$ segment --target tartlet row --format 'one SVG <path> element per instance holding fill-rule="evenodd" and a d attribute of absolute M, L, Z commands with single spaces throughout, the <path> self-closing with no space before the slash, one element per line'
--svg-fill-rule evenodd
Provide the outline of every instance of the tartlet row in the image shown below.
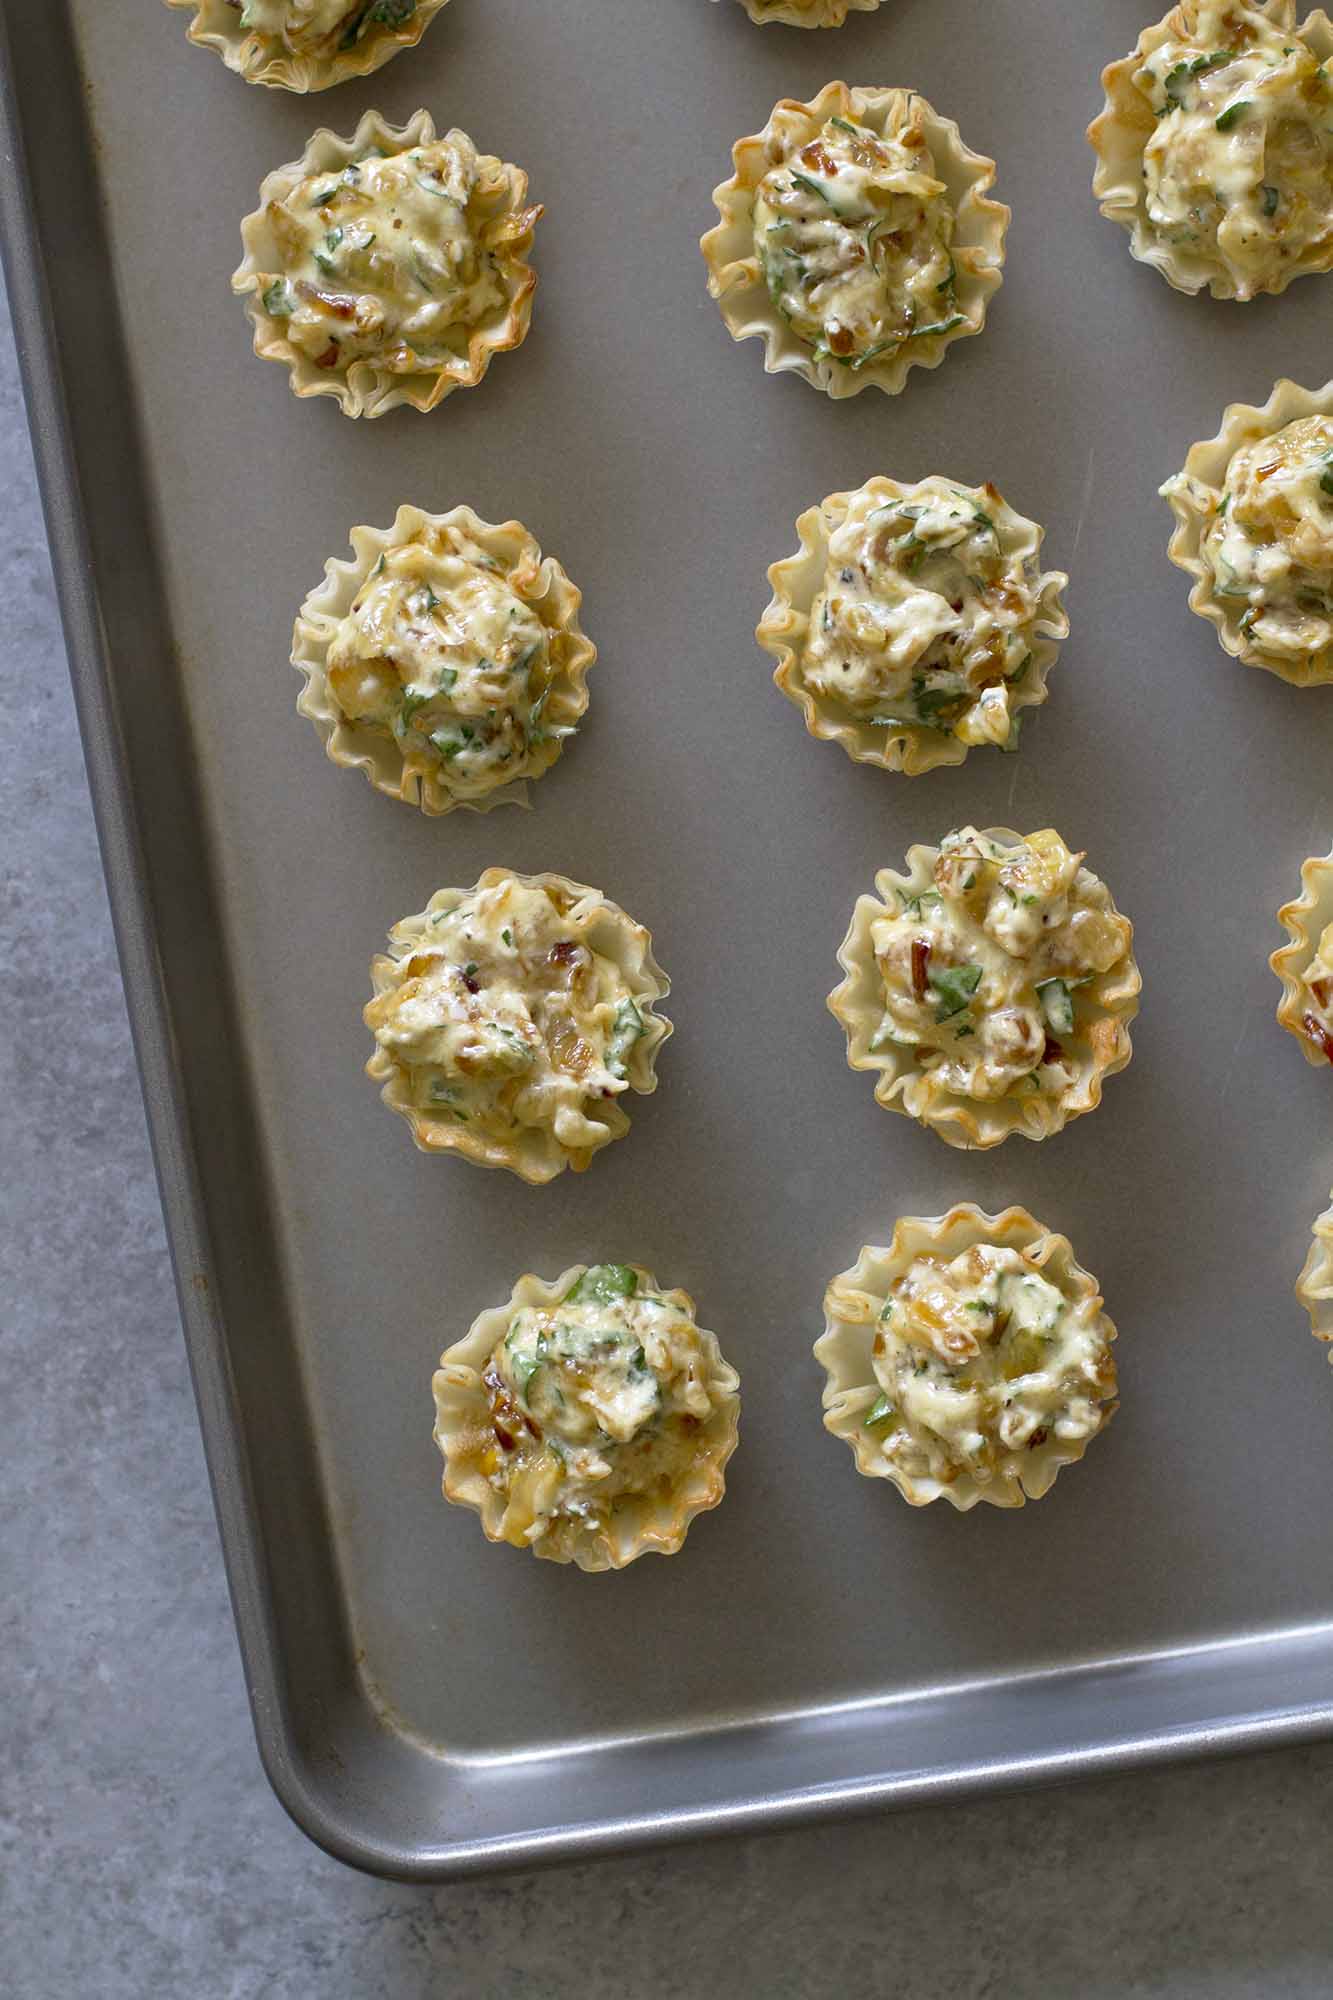
<path fill-rule="evenodd" d="M 983 331 L 988 301 L 1001 281 L 1009 209 L 990 195 L 996 163 L 965 145 L 957 127 L 913 90 L 827 84 L 812 101 L 782 100 L 762 130 L 735 142 L 733 176 L 714 191 L 720 222 L 701 239 L 710 290 L 734 339 L 761 338 L 768 371 L 792 371 L 837 399 L 873 386 L 898 394 L 914 366 L 937 367 L 954 340 Z M 404 403 L 428 411 L 455 388 L 479 384 L 493 356 L 526 338 L 536 277 L 528 261 L 541 206 L 527 203 L 527 176 L 454 129 L 440 137 L 424 109 L 399 128 L 368 111 L 349 140 L 320 129 L 299 159 L 265 178 L 260 207 L 241 224 L 245 258 L 232 280 L 254 322 L 256 351 L 286 365 L 297 395 L 333 395 L 349 416 L 377 416 Z M 1245 300 L 1333 264 L 1333 24 L 1318 10 L 1297 29 L 1292 0 L 1189 0 L 1144 34 L 1134 55 L 1106 70 L 1107 106 L 1089 130 L 1100 157 L 1094 183 L 1104 211 L 1129 229 L 1133 251 L 1181 289 Z M 244 22 L 281 0 L 249 0 Z"/>
<path fill-rule="evenodd" d="M 880 870 L 873 893 L 859 897 L 837 957 L 845 975 L 827 1002 L 845 1033 L 849 1066 L 875 1075 L 875 1098 L 962 1149 L 990 1149 L 1015 1133 L 1040 1141 L 1099 1104 L 1105 1079 L 1127 1066 L 1141 983 L 1130 925 L 1103 884 L 1053 831 L 963 828 L 908 851 L 906 871 Z M 673 1025 L 656 1010 L 671 988 L 645 928 L 599 890 L 556 874 L 524 875 L 493 866 L 471 888 L 447 887 L 389 932 L 389 951 L 375 958 L 365 1019 L 376 1044 L 367 1069 L 422 1151 L 509 1169 L 535 1185 L 587 1167 L 596 1153 L 630 1129 L 624 1099 L 657 1089 L 656 1058 Z M 1277 1016 L 1314 1064 L 1333 1059 L 1333 859 L 1304 863 L 1302 896 L 1279 912 L 1290 938 L 1270 959 L 1284 989 Z"/>
<path fill-rule="evenodd" d="M 676 1553 L 696 1515 L 723 1499 L 726 1465 L 738 1441 L 740 1381 L 684 1290 L 664 1289 L 641 1264 L 579 1264 L 550 1281 L 528 1273 L 442 1355 L 433 1388 L 445 1497 L 477 1512 L 486 1538 L 591 1571 L 619 1569 L 646 1552 Z M 825 1290 L 824 1328 L 812 1351 L 825 1370 L 824 1425 L 848 1445 L 861 1475 L 888 1480 L 916 1508 L 943 1498 L 964 1513 L 982 1502 L 1013 1509 L 1047 1494 L 1062 1468 L 1078 1461 L 1118 1408 L 1115 1332 L 1094 1277 L 1077 1262 L 1070 1243 L 1015 1205 L 994 1216 L 966 1201 L 938 1217 L 901 1217 L 887 1246 L 868 1246 Z M 1296 1288 L 1318 1338 L 1333 1341 L 1333 1206 L 1316 1224 L 1314 1243 Z"/>
<path fill-rule="evenodd" d="M 231 70 L 249 83 L 301 93 L 320 90 L 371 74 L 402 51 L 415 46 L 448 0 L 165 0 L 169 7 L 190 12 L 189 41 L 216 52 Z M 759 25 L 782 23 L 805 29 L 841 26 L 850 12 L 874 12 L 882 0 L 739 0 L 752 20 Z"/>
<path fill-rule="evenodd" d="M 520 522 L 488 523 L 464 505 L 438 516 L 404 504 L 390 528 L 353 527 L 351 561 L 332 558 L 295 619 L 292 659 L 304 679 L 299 704 L 337 764 L 362 770 L 377 790 L 435 814 L 526 802 L 526 784 L 552 767 L 586 711 L 595 647 L 580 625 L 581 592 Z M 1014 750 L 1024 710 L 1046 700 L 1048 675 L 1070 626 L 1063 606 L 1064 572 L 1040 569 L 1041 527 L 1013 510 L 994 486 L 973 487 L 933 474 L 913 483 L 876 475 L 857 490 L 832 494 L 797 520 L 798 552 L 769 567 L 772 597 L 755 635 L 777 662 L 774 678 L 816 737 L 838 743 L 853 760 L 912 775 L 959 762 L 978 744 Z M 1213 624 L 1226 651 L 1300 686 L 1333 680 L 1333 383 L 1314 393 L 1283 380 L 1263 407 L 1230 405 L 1217 438 L 1192 446 L 1184 470 L 1162 488 L 1177 518 L 1169 554 L 1193 579 L 1190 606 Z"/>

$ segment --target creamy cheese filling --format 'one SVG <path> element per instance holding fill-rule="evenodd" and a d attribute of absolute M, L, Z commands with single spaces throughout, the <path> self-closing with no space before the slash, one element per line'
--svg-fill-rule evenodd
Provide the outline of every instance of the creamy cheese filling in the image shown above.
<path fill-rule="evenodd" d="M 259 274 L 258 286 L 264 312 L 283 323 L 287 339 L 321 367 L 333 369 L 365 356 L 391 373 L 411 373 L 465 350 L 467 334 L 502 303 L 504 293 L 495 258 L 496 245 L 525 220 L 521 214 L 483 220 L 473 205 L 479 182 L 479 154 L 464 133 L 452 132 L 435 142 L 385 157 L 374 148 L 344 168 L 308 177 L 264 210 L 281 258 L 281 269 Z"/>
<path fill-rule="evenodd" d="M 600 1526 L 618 1499 L 667 1490 L 693 1460 L 699 1428 L 714 1408 L 707 1356 L 694 1320 L 670 1299 L 642 1289 L 638 1272 L 626 1265 L 590 1266 L 557 1305 L 519 1308 L 484 1371 L 495 1441 L 483 1452 L 482 1465 L 493 1487 L 505 1497 L 504 1537 L 518 1545 L 539 1540 L 558 1519 Z"/>
<path fill-rule="evenodd" d="M 933 475 L 888 504 L 866 488 L 852 496 L 845 518 L 830 537 L 824 586 L 812 608 L 802 667 L 806 684 L 878 727 L 910 726 L 948 732 L 970 744 L 1012 744 L 1017 730 L 1010 693 L 1029 668 L 1040 589 L 1036 556 L 1013 549 L 1014 531 L 998 514 L 1005 504 L 993 488 L 964 489 Z"/>
<path fill-rule="evenodd" d="M 874 920 L 870 935 L 883 982 L 885 1011 L 871 1049 L 905 1044 L 938 1087 L 977 1100 L 993 1100 L 1022 1089 L 1060 1096 L 1074 1081 L 1087 1040 L 1080 988 L 1124 958 L 1131 938 L 1128 922 L 1110 909 L 1106 889 L 1051 830 L 1008 848 L 967 827 L 943 838 L 931 886 L 912 896 L 900 891 L 901 908 Z"/>
<path fill-rule="evenodd" d="M 872 1347 L 872 1366 L 880 1394 L 862 1421 L 905 1470 L 926 1471 L 945 1482 L 967 1473 L 982 1483 L 990 1480 L 1008 1455 L 1038 1448 L 1051 1439 L 1078 1442 L 1097 1432 L 1116 1379 L 1096 1300 L 1068 1300 L 1046 1268 L 1012 1248 L 980 1244 L 949 1261 L 924 1253 L 895 1283 L 879 1315 Z"/>
<path fill-rule="evenodd" d="M 816 137 L 766 173 L 754 195 L 754 240 L 756 254 L 774 306 L 817 357 L 857 368 L 915 338 L 952 329 L 966 320 L 956 309 L 954 264 L 951 249 L 955 219 L 944 184 L 935 177 L 933 157 L 924 137 L 919 107 L 897 135 L 881 137 L 855 121 L 832 117 Z"/>
<path fill-rule="evenodd" d="M 515 593 L 492 557 L 461 530 L 453 530 L 447 546 L 414 541 L 384 552 L 329 643 L 326 659 L 329 687 L 346 718 L 394 737 L 409 768 L 439 771 L 455 790 L 485 790 L 520 771 L 531 748 L 553 735 L 569 734 L 568 726 L 543 721 L 553 675 L 548 631 L 534 608 Z"/>
<path fill-rule="evenodd" d="M 1133 79 L 1159 120 L 1144 152 L 1144 199 L 1151 228 L 1165 243 L 1187 245 L 1214 258 L 1235 275 L 1241 297 L 1247 297 L 1287 265 L 1333 240 L 1333 82 L 1315 55 L 1295 34 L 1273 25 L 1261 9 L 1232 0 L 1199 0 L 1192 34 L 1165 42 L 1148 57 Z"/>
<path fill-rule="evenodd" d="M 465 897 L 454 909 L 434 912 L 425 936 L 396 967 L 395 983 L 371 1002 L 365 1014 L 377 1042 L 405 1078 L 413 1105 L 496 1138 L 512 1138 L 524 1127 L 547 1128 L 561 1145 L 574 1151 L 603 1144 L 607 1131 L 598 1109 L 627 1090 L 629 1053 L 646 1028 L 628 983 L 619 966 L 584 943 L 581 928 L 544 887 L 530 887 L 510 877 Z"/>
<path fill-rule="evenodd" d="M 399 27 L 415 14 L 417 0 L 227 0 L 240 13 L 240 26 L 263 36 L 294 54 L 352 47 L 376 26 Z"/>
<path fill-rule="evenodd" d="M 1309 659 L 1333 645 L 1333 418 L 1311 415 L 1236 451 L 1228 466 L 1225 489 L 1203 539 L 1203 554 L 1213 573 L 1217 597 L 1246 605 L 1239 622 L 1255 649 L 1287 662 Z"/>

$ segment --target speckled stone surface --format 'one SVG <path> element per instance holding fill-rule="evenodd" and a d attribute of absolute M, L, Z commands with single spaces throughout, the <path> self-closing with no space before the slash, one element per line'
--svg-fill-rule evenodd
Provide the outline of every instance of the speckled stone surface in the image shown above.
<path fill-rule="evenodd" d="M 0 892 L 4 1034 L 0 1041 L 0 1400 L 7 1426 L 0 1466 L 0 1639 L 5 1675 L 0 1754 L 0 1986 L 23 2000 L 143 2000 L 159 1995 L 290 2000 L 654 1996 L 891 1994 L 905 2000 L 1124 1995 L 1327 1996 L 1333 1993 L 1333 1747 L 1297 1751 L 1049 1793 L 432 1891 L 385 1885 L 350 1873 L 312 1849 L 273 1802 L 254 1750 L 178 1327 L 7 327 L 0 327 L 0 448 L 8 526 L 0 550 L 4 747 L 0 765 Z"/>

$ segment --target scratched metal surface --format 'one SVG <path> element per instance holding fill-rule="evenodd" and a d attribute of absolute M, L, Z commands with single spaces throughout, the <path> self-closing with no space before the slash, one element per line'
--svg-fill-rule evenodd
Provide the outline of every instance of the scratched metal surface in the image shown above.
<path fill-rule="evenodd" d="M 51 160 L 32 154 L 79 465 L 108 593 L 116 488 L 103 429 L 128 425 L 146 478 L 127 537 L 173 650 L 128 649 L 108 616 L 126 769 L 148 852 L 147 884 L 120 881 L 122 930 L 139 950 L 155 925 L 209 1247 L 185 1273 L 187 1314 L 262 1743 L 279 1789 L 320 1839 L 371 1865 L 421 1873 L 1034 1775 L 1323 1727 L 1333 1601 L 1333 1389 L 1290 1288 L 1331 1175 L 1326 1090 L 1272 1021 L 1274 910 L 1333 832 L 1326 782 L 1332 697 L 1238 668 L 1187 609 L 1156 487 L 1231 399 L 1263 400 L 1276 374 L 1323 380 L 1329 279 L 1241 308 L 1175 296 L 1095 211 L 1083 126 L 1099 105 L 1098 68 L 1133 43 L 1144 0 L 1077 17 L 1034 0 L 896 0 L 831 36 L 754 29 L 736 4 L 454 0 L 416 50 L 371 79 L 306 102 L 241 85 L 161 6 L 70 0 L 114 285 L 79 267 Z M 1145 991 L 1132 1065 L 1063 1136 L 969 1158 L 876 1106 L 824 1007 L 848 910 L 877 867 L 960 822 L 1058 826 L 1134 918 Z M 691 1290 L 743 1376 L 743 1434 L 722 1509 L 697 1523 L 682 1556 L 598 1580 L 486 1546 L 472 1516 L 440 1503 L 428 1380 L 437 1355 L 515 1276 L 585 1257 L 635 1257 Z M 675 987 L 660 1090 L 589 1172 L 542 1188 L 418 1156 L 362 1076 L 367 962 L 393 919 L 496 861 L 596 882 L 651 927 Z M 824 1282 L 904 1213 L 965 1199 L 1022 1203 L 1071 1237 L 1119 1323 L 1123 1410 L 1083 1464 L 1022 1514 L 909 1510 L 821 1429 L 814 1340 Z M 831 403 L 725 336 L 696 246 L 733 139 L 830 77 L 917 86 L 997 163 L 1014 224 L 989 327 L 897 397 Z M 324 760 L 285 662 L 294 608 L 355 521 L 388 522 L 400 501 L 522 518 L 579 582 L 600 654 L 588 723 L 526 813 L 420 820 Z M 528 169 L 543 219 L 533 334 L 472 393 L 368 425 L 289 396 L 284 371 L 258 361 L 227 282 L 260 174 L 373 104 L 399 119 L 421 104 Z M 794 547 L 793 517 L 835 487 L 938 470 L 994 483 L 1048 528 L 1047 558 L 1070 572 L 1072 634 L 1020 750 L 911 780 L 860 768 L 807 737 L 752 642 L 770 560 Z M 37 131 L 66 83 L 38 0 L 5 0 L 20 117 Z M 133 400 L 113 418 L 75 365 L 91 313 L 119 317 Z M 189 980 L 215 948 L 231 1012 L 220 1031 Z M 179 1251 L 187 1203 L 160 1128 Z M 201 1326 L 190 1283 L 224 1304 Z M 172 867 L 173 827 L 199 861 Z M 155 1075 L 163 1038 L 140 1023 Z"/>

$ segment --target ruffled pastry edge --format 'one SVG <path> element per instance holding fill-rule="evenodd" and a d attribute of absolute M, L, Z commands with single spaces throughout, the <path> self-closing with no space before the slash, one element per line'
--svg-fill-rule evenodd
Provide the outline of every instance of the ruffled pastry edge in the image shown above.
<path fill-rule="evenodd" d="M 867 722 L 804 680 L 803 657 L 811 608 L 824 583 L 829 541 L 845 518 L 850 504 L 864 492 L 882 496 L 886 504 L 916 494 L 920 484 L 876 474 L 859 489 L 832 494 L 797 518 L 796 530 L 800 546 L 795 554 L 771 565 L 767 572 L 773 595 L 756 631 L 756 640 L 779 662 L 772 677 L 781 691 L 801 709 L 808 732 L 818 739 L 838 743 L 852 760 L 912 776 L 940 766 L 961 764 L 972 747 L 953 733 L 913 726 L 890 731 Z M 1029 666 L 1011 693 L 1010 716 L 1047 700 L 1047 677 L 1070 626 L 1060 595 L 1070 579 L 1061 571 L 1040 574 L 1038 604 L 1032 628 Z M 1006 524 L 1025 537 L 1011 552 L 1020 557 L 1039 552 L 1045 530 L 1010 507 L 993 487 L 975 488 L 960 486 L 958 490 L 1005 514 Z"/>
<path fill-rule="evenodd" d="M 588 708 L 587 673 L 598 655 L 578 622 L 581 594 L 555 557 L 544 557 L 534 536 L 519 521 L 489 524 L 463 504 L 437 516 L 404 503 L 388 530 L 359 525 L 349 531 L 354 560 L 329 558 L 323 581 L 306 596 L 295 622 L 291 660 L 304 679 L 296 710 L 313 723 L 331 761 L 345 768 L 361 770 L 377 791 L 438 816 L 463 807 L 483 813 L 508 802 L 527 806 L 527 780 L 541 777 L 562 755 L 565 734 L 574 729 Z M 384 552 L 420 541 L 424 532 L 459 526 L 503 567 L 506 582 L 539 617 L 550 635 L 554 670 L 544 718 L 561 732 L 532 747 L 521 770 L 474 793 L 460 793 L 449 781 L 447 766 L 408 768 L 401 745 L 389 734 L 346 718 L 328 682 L 327 650 L 356 595 Z"/>
<path fill-rule="evenodd" d="M 1303 1019 L 1307 1011 L 1305 976 L 1316 954 L 1323 929 L 1333 921 L 1333 851 L 1328 856 L 1307 858 L 1301 866 L 1301 894 L 1281 907 L 1276 915 L 1288 934 L 1288 942 L 1271 952 L 1268 963 L 1284 989 L 1276 1010 L 1276 1021 L 1296 1038 L 1308 1063 L 1317 1067 L 1329 1067 L 1328 1058 L 1304 1030 Z"/>
<path fill-rule="evenodd" d="M 266 217 L 267 204 L 283 199 L 304 180 L 318 174 L 341 171 L 374 145 L 391 154 L 435 143 L 437 136 L 432 116 L 422 108 L 402 128 L 388 124 L 376 110 L 366 111 L 349 139 L 323 127 L 312 135 L 301 158 L 272 171 L 261 183 L 259 207 L 241 221 L 244 259 L 231 278 L 232 291 L 245 298 L 245 310 L 254 327 L 254 351 L 262 358 L 286 364 L 293 393 L 299 397 L 333 396 L 347 417 L 378 417 L 403 404 L 426 413 L 456 389 L 475 387 L 483 380 L 494 354 L 517 348 L 528 334 L 537 275 L 527 261 L 541 207 L 523 209 L 528 183 L 524 170 L 490 155 L 478 154 L 481 177 L 474 197 L 492 206 L 492 217 L 512 211 L 524 224 L 494 258 L 505 292 L 503 304 L 468 333 L 467 351 L 437 366 L 405 376 L 379 367 L 366 356 L 355 357 L 345 368 L 320 369 L 311 356 L 288 341 L 281 321 L 263 310 L 260 273 L 284 268 L 281 253 L 271 244 Z"/>
<path fill-rule="evenodd" d="M 567 1534 L 543 1536 L 529 1545 L 533 1555 L 593 1572 L 621 1569 L 645 1553 L 672 1555 L 681 1548 L 694 1517 L 718 1505 L 725 1493 L 725 1467 L 737 1444 L 739 1423 L 739 1374 L 723 1358 L 715 1334 L 698 1329 L 710 1367 L 708 1386 L 714 1405 L 698 1432 L 699 1451 L 684 1483 L 667 1495 L 621 1496 L 605 1528 L 571 1524 Z M 505 1305 L 482 1311 L 463 1338 L 445 1350 L 432 1382 L 436 1411 L 435 1440 L 445 1460 L 442 1484 L 446 1500 L 474 1509 L 489 1542 L 504 1542 L 503 1522 L 507 1504 L 479 1467 L 479 1455 L 495 1437 L 482 1373 L 518 1308 L 555 1306 L 589 1267 L 576 1263 L 551 1282 L 529 1273 L 518 1278 Z M 695 1321 L 695 1301 L 681 1289 L 662 1291 L 646 1267 L 632 1265 L 644 1287 L 666 1298 Z"/>
<path fill-rule="evenodd" d="M 907 1216 L 897 1219 L 889 1247 L 864 1246 L 855 1265 L 832 1280 L 825 1296 L 825 1329 L 812 1350 L 827 1373 L 822 1401 L 825 1427 L 849 1445 L 862 1476 L 888 1479 L 912 1506 L 924 1506 L 941 1497 L 963 1512 L 982 1502 L 1013 1509 L 1048 1492 L 1062 1468 L 1081 1459 L 1090 1443 L 1107 1425 L 1119 1405 L 1113 1392 L 1103 1404 L 1101 1422 L 1086 1438 L 1066 1441 L 1050 1437 L 1040 1446 L 1009 1454 L 993 1481 L 979 1482 L 968 1472 L 951 1482 L 906 1473 L 885 1454 L 882 1440 L 862 1421 L 881 1393 L 872 1362 L 873 1323 L 841 1311 L 840 1286 L 883 1299 L 916 1257 L 929 1252 L 950 1259 L 981 1243 L 1012 1249 L 1032 1259 L 1072 1306 L 1095 1302 L 1097 1322 L 1109 1346 L 1117 1330 L 1103 1309 L 1098 1281 L 1076 1261 L 1070 1242 L 1015 1205 L 994 1216 L 966 1201 L 937 1217 Z"/>
<path fill-rule="evenodd" d="M 259 31 L 242 28 L 238 11 L 223 0 L 165 0 L 171 8 L 194 10 L 195 16 L 186 29 L 190 42 L 216 51 L 228 68 L 250 83 L 302 93 L 323 90 L 344 81 L 372 74 L 401 50 L 416 45 L 447 0 L 418 0 L 413 16 L 395 28 L 378 23 L 349 50 L 335 50 L 332 56 L 295 53 L 275 45 Z"/>
<path fill-rule="evenodd" d="M 965 146 L 956 123 L 940 116 L 922 95 L 912 90 L 852 87 L 835 80 L 810 101 L 781 100 L 760 133 L 739 139 L 733 147 L 734 176 L 714 189 L 713 199 L 722 220 L 700 239 L 708 270 L 708 287 L 734 340 L 758 337 L 764 341 L 766 373 L 793 371 L 837 400 L 854 395 L 873 385 L 888 394 L 900 393 L 912 367 L 937 368 L 954 340 L 982 332 L 989 298 L 1001 282 L 1009 207 L 986 195 L 995 178 L 995 162 Z M 901 344 L 895 352 L 857 370 L 814 359 L 810 347 L 794 333 L 773 304 L 753 250 L 754 191 L 777 160 L 807 142 L 833 115 L 858 120 L 882 135 L 888 123 L 904 115 L 915 99 L 939 179 L 946 185 L 955 213 L 956 310 L 963 315 L 964 325 Z"/>
<path fill-rule="evenodd" d="M 616 964 L 642 1018 L 643 1030 L 626 1055 L 628 1088 L 643 1096 L 657 1089 L 656 1057 L 674 1024 L 652 1010 L 670 992 L 670 982 L 653 955 L 651 933 L 598 890 L 555 873 L 527 875 L 499 866 L 487 869 L 471 887 L 444 887 L 433 895 L 422 912 L 400 919 L 389 932 L 391 951 L 371 960 L 373 998 L 394 986 L 397 967 L 429 933 L 432 914 L 453 909 L 470 896 L 510 880 L 528 888 L 543 888 L 564 900 L 566 914 L 584 928 L 584 943 Z M 366 1065 L 366 1074 L 380 1084 L 384 1105 L 406 1119 L 418 1150 L 435 1155 L 454 1153 L 484 1167 L 507 1168 L 532 1185 L 546 1184 L 567 1167 L 584 1172 L 597 1152 L 629 1131 L 630 1119 L 617 1099 L 598 1108 L 607 1134 L 593 1146 L 576 1150 L 563 1147 L 548 1128 L 525 1127 L 509 1138 L 496 1138 L 412 1103 L 405 1072 L 378 1043 Z"/>
<path fill-rule="evenodd" d="M 1175 290 L 1194 296 L 1206 287 L 1216 299 L 1244 301 L 1261 294 L 1280 294 L 1295 277 L 1327 271 L 1333 261 L 1333 248 L 1316 258 L 1297 260 L 1281 271 L 1278 281 L 1241 293 L 1229 268 L 1219 267 L 1216 258 L 1192 255 L 1188 246 L 1163 243 L 1149 225 L 1143 202 L 1143 149 L 1158 121 L 1132 80 L 1135 73 L 1163 42 L 1188 35 L 1183 8 L 1177 5 L 1160 21 L 1144 28 L 1134 51 L 1107 66 L 1101 75 L 1106 99 L 1102 110 L 1087 128 L 1087 138 L 1097 155 L 1092 188 L 1103 216 L 1127 229 L 1132 257 L 1158 270 Z M 1316 9 L 1297 27 L 1294 0 L 1269 0 L 1267 11 L 1274 24 L 1305 41 L 1322 62 L 1333 56 L 1333 24 L 1322 9 Z"/>
<path fill-rule="evenodd" d="M 905 1045 L 890 1042 L 877 1051 L 870 1046 L 884 1016 L 883 988 L 870 930 L 877 917 L 901 912 L 898 890 L 907 901 L 931 886 L 939 847 L 917 844 L 908 849 L 908 875 L 885 867 L 875 876 L 876 895 L 863 894 L 856 902 L 849 928 L 837 955 L 846 976 L 828 997 L 827 1005 L 847 1034 L 847 1062 L 852 1069 L 878 1071 L 874 1096 L 883 1107 L 911 1116 L 956 1148 L 985 1151 L 1016 1133 L 1039 1142 L 1100 1103 L 1104 1080 L 1127 1066 L 1133 1051 L 1128 1027 L 1139 1011 L 1141 976 L 1133 954 L 1132 931 L 1124 959 L 1079 990 L 1099 1011 L 1079 1036 L 1080 1070 L 1075 1082 L 1056 1099 L 1040 1091 L 985 1101 L 930 1090 L 930 1076 L 917 1066 Z M 1026 844 L 1027 837 L 1006 828 L 979 829 L 982 838 L 1004 845 Z M 1103 882 L 1107 911 L 1122 917 Z"/>
<path fill-rule="evenodd" d="M 1300 665 L 1262 653 L 1244 629 L 1234 601 L 1218 597 L 1214 573 L 1203 552 L 1203 543 L 1225 489 L 1231 460 L 1239 449 L 1308 416 L 1333 416 L 1333 380 L 1317 390 L 1308 390 L 1287 378 L 1280 378 L 1263 407 L 1237 403 L 1226 406 L 1217 435 L 1190 445 L 1182 471 L 1165 482 L 1159 491 L 1168 502 L 1176 523 L 1167 548 L 1171 561 L 1193 579 L 1188 598 L 1190 609 L 1213 625 L 1223 650 L 1245 664 L 1262 669 L 1296 687 L 1333 682 L 1333 645 Z"/>

